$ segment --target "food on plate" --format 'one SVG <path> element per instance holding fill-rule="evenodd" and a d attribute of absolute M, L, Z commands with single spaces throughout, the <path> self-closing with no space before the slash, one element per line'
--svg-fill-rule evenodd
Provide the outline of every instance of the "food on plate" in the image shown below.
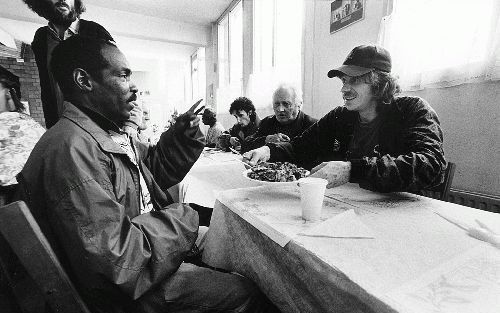
<path fill-rule="evenodd" d="M 264 162 L 252 167 L 248 172 L 248 177 L 252 179 L 263 181 L 274 182 L 288 182 L 295 181 L 301 178 L 306 176 L 309 172 L 303 168 L 299 167 L 294 164 L 287 162 L 278 162 L 272 163 L 268 162 Z"/>

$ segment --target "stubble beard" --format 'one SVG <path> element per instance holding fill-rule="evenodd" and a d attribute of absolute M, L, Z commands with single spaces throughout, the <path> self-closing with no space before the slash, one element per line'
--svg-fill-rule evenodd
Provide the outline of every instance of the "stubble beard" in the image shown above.
<path fill-rule="evenodd" d="M 54 7 L 50 18 L 49 21 L 56 25 L 62 25 L 67 27 L 76 20 L 77 16 L 76 12 L 74 8 L 70 8 L 68 13 L 64 13 L 60 12 L 57 8 Z"/>

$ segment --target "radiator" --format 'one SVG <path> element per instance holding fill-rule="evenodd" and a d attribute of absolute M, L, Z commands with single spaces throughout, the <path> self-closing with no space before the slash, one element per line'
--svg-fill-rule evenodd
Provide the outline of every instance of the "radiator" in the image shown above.
<path fill-rule="evenodd" d="M 489 195 L 467 191 L 455 189 L 451 188 L 449 192 L 447 201 L 450 202 L 470 207 L 496 213 L 500 213 L 500 196 Z"/>

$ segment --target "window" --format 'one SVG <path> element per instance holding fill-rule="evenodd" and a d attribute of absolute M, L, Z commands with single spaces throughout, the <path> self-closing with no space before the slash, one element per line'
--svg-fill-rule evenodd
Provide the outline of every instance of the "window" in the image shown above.
<path fill-rule="evenodd" d="M 243 38 L 242 9 L 242 2 L 240 2 L 222 18 L 218 24 L 218 47 L 219 81 L 219 86 L 237 85 L 241 87 L 243 67 Z"/>
<path fill-rule="evenodd" d="M 426 87 L 444 87 L 490 79 L 500 79 L 500 54 L 499 47 L 500 27 L 499 23 L 500 9 L 500 2 L 496 0 L 399 0 L 393 2 L 393 10 L 391 14 L 383 19 L 379 39 L 379 43 L 390 51 L 393 59 L 393 71 L 399 75 L 403 89 L 410 90 L 420 89 Z"/>
<path fill-rule="evenodd" d="M 202 47 L 197 49 L 197 50 L 191 57 L 191 84 L 192 90 L 191 95 L 191 99 L 195 101 L 201 98 L 205 98 L 206 79 L 205 76 L 205 48 Z"/>
<path fill-rule="evenodd" d="M 303 0 L 254 0 L 253 22 L 254 26 L 253 35 L 253 72 L 249 80 L 248 93 L 256 107 L 267 108 L 271 107 L 272 93 L 279 83 L 293 84 L 300 88 L 302 84 L 302 28 Z"/>
<path fill-rule="evenodd" d="M 217 26 L 217 30 L 218 40 L 217 44 L 218 48 L 218 72 L 219 82 L 217 92 L 217 102 L 223 104 L 217 106 L 219 111 L 223 112 L 227 111 L 226 104 L 243 94 L 242 86 L 243 74 L 243 10 L 242 1 L 239 1 L 226 15 L 222 17 Z"/>

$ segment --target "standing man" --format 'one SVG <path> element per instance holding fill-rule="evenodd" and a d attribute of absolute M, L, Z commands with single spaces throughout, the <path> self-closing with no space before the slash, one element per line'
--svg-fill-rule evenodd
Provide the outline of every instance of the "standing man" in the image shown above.
<path fill-rule="evenodd" d="M 268 143 L 272 143 L 287 142 L 294 138 L 316 122 L 317 120 L 304 113 L 301 111 L 302 103 L 301 93 L 299 89 L 291 85 L 283 84 L 277 88 L 273 94 L 273 109 L 275 114 L 267 117 L 262 120 L 256 133 L 245 139 L 242 143 L 242 153 L 262 146 Z"/>
<path fill-rule="evenodd" d="M 63 111 L 63 103 L 64 99 L 59 87 L 55 81 L 50 68 L 51 55 L 54 48 L 62 41 L 76 34 L 113 41 L 112 37 L 107 30 L 97 23 L 80 19 L 79 17 L 86 10 L 81 0 L 22 0 L 27 4 L 29 8 L 40 16 L 49 21 L 48 26 L 41 27 L 36 32 L 32 43 L 32 47 L 39 72 L 41 91 L 41 97 L 46 127 L 50 128 L 57 122 Z"/>
<path fill-rule="evenodd" d="M 405 191 L 417 192 L 441 183 L 446 165 L 443 148 L 443 135 L 437 114 L 427 102 L 419 97 L 399 96 L 400 88 L 395 77 L 391 72 L 392 63 L 389 52 L 382 47 L 371 45 L 363 45 L 354 48 L 341 66 L 328 72 L 328 78 L 338 77 L 344 86 L 340 90 L 344 100 L 344 105 L 335 108 L 290 143 L 272 144 L 247 152 L 244 156 L 252 164 L 268 160 L 275 161 L 287 160 L 309 168 L 323 161 L 323 163 L 313 168 L 310 175 L 325 178 L 329 181 L 328 187 L 333 187 L 350 181 L 359 183 L 362 188 L 382 192 Z"/>
<path fill-rule="evenodd" d="M 57 124 L 46 132 L 37 144 L 18 178 L 24 193 L 23 199 L 28 203 L 41 228 L 53 245 L 76 286 L 93 312 L 266 312 L 270 305 L 251 281 L 239 275 L 221 272 L 184 262 L 187 257 L 197 255 L 202 246 L 204 229 L 198 227 L 198 214 L 186 204 L 174 204 L 169 194 L 162 191 L 183 179 L 203 150 L 204 140 L 193 108 L 178 117 L 174 125 L 162 134 L 157 145 L 146 144 L 126 135 L 120 127 L 129 119 L 138 90 L 131 78 L 131 70 L 125 57 L 114 43 L 75 35 L 56 46 L 51 64 L 56 79 L 66 99 L 63 115 Z"/>

